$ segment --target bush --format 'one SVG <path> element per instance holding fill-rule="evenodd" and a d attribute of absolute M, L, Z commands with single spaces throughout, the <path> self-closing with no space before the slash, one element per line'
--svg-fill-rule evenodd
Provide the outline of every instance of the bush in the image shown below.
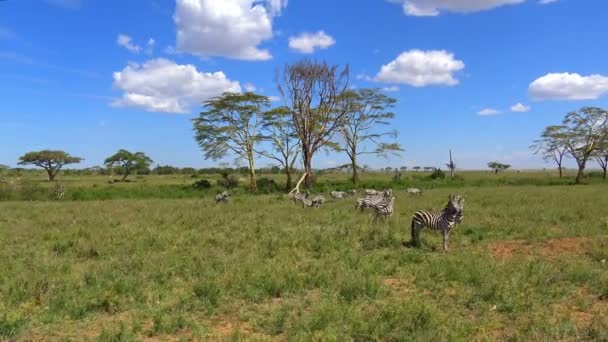
<path fill-rule="evenodd" d="M 444 172 L 440 169 L 435 169 L 429 176 L 430 179 L 445 179 L 445 172 Z"/>
<path fill-rule="evenodd" d="M 196 189 L 200 190 L 207 189 L 211 188 L 211 183 L 207 180 L 204 179 L 194 182 L 192 186 Z"/>
<path fill-rule="evenodd" d="M 281 187 L 275 182 L 275 180 L 267 178 L 261 178 L 257 180 L 257 188 L 258 192 L 263 193 L 271 193 L 281 191 Z"/>
<path fill-rule="evenodd" d="M 230 175 L 223 175 L 223 178 L 218 180 L 217 183 L 221 186 L 227 189 L 233 189 L 239 186 L 239 177 L 236 175 L 232 174 Z"/>

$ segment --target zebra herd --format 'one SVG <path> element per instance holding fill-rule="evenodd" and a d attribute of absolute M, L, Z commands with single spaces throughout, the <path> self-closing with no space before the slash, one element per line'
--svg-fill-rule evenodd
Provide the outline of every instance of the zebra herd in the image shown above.
<path fill-rule="evenodd" d="M 464 197 L 450 195 L 447 203 L 443 210 L 436 212 L 421 210 L 416 211 L 412 217 L 411 228 L 411 245 L 415 247 L 420 247 L 420 231 L 425 227 L 442 233 L 443 239 L 443 250 L 447 252 L 450 231 L 461 222 L 464 216 Z M 391 217 L 394 211 L 394 204 L 395 198 L 392 189 L 386 189 L 382 191 L 369 189 L 365 190 L 365 196 L 356 200 L 355 208 L 358 212 L 362 212 L 366 209 L 371 209 L 375 220 Z M 297 204 L 298 202 L 305 208 L 320 208 L 326 201 L 325 197 L 321 195 L 312 196 L 307 193 L 303 193 L 295 192 L 288 195 L 291 200 Z M 348 191 L 334 191 L 330 192 L 331 197 L 337 200 L 344 199 L 357 194 L 356 190 Z M 229 199 L 229 194 L 225 191 L 215 196 L 216 203 L 224 202 L 225 204 Z M 415 188 L 407 188 L 406 192 L 411 195 L 423 196 L 423 190 Z"/>

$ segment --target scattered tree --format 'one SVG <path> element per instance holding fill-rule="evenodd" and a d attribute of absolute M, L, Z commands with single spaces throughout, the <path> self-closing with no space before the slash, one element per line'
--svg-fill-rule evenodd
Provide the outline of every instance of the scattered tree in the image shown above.
<path fill-rule="evenodd" d="M 388 131 L 381 131 L 378 127 L 389 125 L 389 120 L 394 118 L 395 114 L 390 111 L 396 101 L 395 99 L 387 96 L 378 89 L 363 89 L 354 91 L 348 91 L 341 95 L 342 107 L 349 108 L 343 124 L 339 130 L 341 143 L 335 143 L 336 150 L 346 152 L 352 164 L 352 183 L 357 184 L 359 180 L 358 174 L 357 159 L 359 155 L 372 154 L 384 156 L 388 153 L 402 151 L 400 145 L 396 143 L 387 143 L 380 140 L 386 137 L 396 138 L 397 134 L 396 130 Z M 367 151 L 366 147 L 374 147 Z"/>
<path fill-rule="evenodd" d="M 600 145 L 600 146 L 594 154 L 594 156 L 596 160 L 602 169 L 603 171 L 603 179 L 607 179 L 608 157 L 608 135 L 604 140 Z"/>
<path fill-rule="evenodd" d="M 592 157 L 597 150 L 601 148 L 602 144 L 608 137 L 608 111 L 595 107 L 584 107 L 576 111 L 567 114 L 562 123 L 565 133 L 565 146 L 569 154 L 576 160 L 578 167 L 578 172 L 576 178 L 576 185 L 582 182 L 587 161 Z"/>
<path fill-rule="evenodd" d="M 256 192 L 255 155 L 255 146 L 261 139 L 260 132 L 264 110 L 271 103 L 267 97 L 249 92 L 244 94 L 227 93 L 204 102 L 205 111 L 201 112 L 198 118 L 193 119 L 196 140 L 203 151 L 206 159 L 218 160 L 231 153 L 242 159 L 246 160 L 249 168 L 250 188 L 252 192 Z"/>
<path fill-rule="evenodd" d="M 407 166 L 403 166 L 399 168 L 401 169 L 399 170 L 403 171 L 407 171 L 408 167 Z"/>
<path fill-rule="evenodd" d="M 452 152 L 451 150 L 449 151 L 450 161 L 446 165 L 450 172 L 450 177 L 453 178 L 456 167 L 455 163 L 453 161 L 452 156 Z"/>
<path fill-rule="evenodd" d="M 348 66 L 339 72 L 337 65 L 329 65 L 324 62 L 314 62 L 306 59 L 284 67 L 282 82 L 277 80 L 279 91 L 292 114 L 293 125 L 300 141 L 304 170 L 306 175 L 305 185 L 308 190 L 312 185 L 313 176 L 312 159 L 316 152 L 330 142 L 335 132 L 343 126 L 349 108 L 343 105 L 344 101 L 340 100 L 341 95 L 347 89 L 348 81 Z"/>
<path fill-rule="evenodd" d="M 488 165 L 489 168 L 493 170 L 495 174 L 500 173 L 498 172 L 504 171 L 511 167 L 511 165 L 497 162 L 489 162 Z"/>
<path fill-rule="evenodd" d="M 78 157 L 74 157 L 63 151 L 51 150 L 41 150 L 43 151 L 29 152 L 19 158 L 19 165 L 34 165 L 43 168 L 48 174 L 49 181 L 53 181 L 63 166 L 69 164 L 78 163 L 84 159 Z"/>
<path fill-rule="evenodd" d="M 413 170 L 418 171 L 422 168 L 419 166 L 415 166 L 414 165 Z"/>
<path fill-rule="evenodd" d="M 147 156 L 142 152 L 138 152 L 132 153 L 126 150 L 122 149 L 113 155 L 105 159 L 104 163 L 108 168 L 113 169 L 117 164 L 120 169 L 123 176 L 121 181 L 125 181 L 130 174 L 134 171 L 144 170 L 149 168 L 153 161 Z"/>
<path fill-rule="evenodd" d="M 292 181 L 292 175 L 295 163 L 300 151 L 300 146 L 297 133 L 293 124 L 291 111 L 286 107 L 279 107 L 264 113 L 262 125 L 263 131 L 262 139 L 270 142 L 272 147 L 272 152 L 263 150 L 258 152 L 260 155 L 278 161 L 285 171 L 287 179 L 286 182 L 286 190 L 288 191 L 293 188 Z"/>
<path fill-rule="evenodd" d="M 560 178 L 563 176 L 563 167 L 562 167 L 564 158 L 568 152 L 566 144 L 567 140 L 567 134 L 565 126 L 547 126 L 543 132 L 540 139 L 534 141 L 534 144 L 529 147 L 534 151 L 534 153 L 541 155 L 545 161 L 555 162 L 557 164 Z"/>

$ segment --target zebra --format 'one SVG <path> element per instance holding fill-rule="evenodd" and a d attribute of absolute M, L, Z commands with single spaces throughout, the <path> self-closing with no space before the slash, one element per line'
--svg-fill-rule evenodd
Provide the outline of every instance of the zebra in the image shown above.
<path fill-rule="evenodd" d="M 343 199 L 349 196 L 350 195 L 346 192 L 342 191 L 331 191 L 330 194 L 334 199 Z"/>
<path fill-rule="evenodd" d="M 320 208 L 325 202 L 325 197 L 320 195 L 317 195 L 311 199 L 304 197 L 301 198 L 300 201 L 302 203 L 302 207 L 315 208 Z"/>
<path fill-rule="evenodd" d="M 417 188 L 406 188 L 406 192 L 411 195 L 417 195 L 422 196 L 424 192 L 421 189 Z"/>
<path fill-rule="evenodd" d="M 438 230 L 442 232 L 443 236 L 443 249 L 446 253 L 448 249 L 448 243 L 450 230 L 457 224 L 461 222 L 463 218 L 464 200 L 461 196 L 454 196 L 450 195 L 446 206 L 441 212 L 437 213 L 421 210 L 415 212 L 412 219 L 411 228 L 411 244 L 416 247 L 421 247 L 419 235 L 422 228 L 427 227 L 433 230 Z"/>
<path fill-rule="evenodd" d="M 357 190 L 353 190 L 355 189 L 347 191 L 348 194 L 352 196 L 356 195 L 357 194 Z"/>
<path fill-rule="evenodd" d="M 65 194 L 65 187 L 59 182 L 55 182 L 53 193 L 54 193 L 56 199 L 59 200 L 63 199 L 63 198 Z"/>
<path fill-rule="evenodd" d="M 385 199 L 373 207 L 375 215 L 374 220 L 381 218 L 391 217 L 393 213 L 394 209 L 394 204 L 395 196 L 390 196 L 390 199 L 387 200 Z"/>
<path fill-rule="evenodd" d="M 215 200 L 216 204 L 222 202 L 227 203 L 229 200 L 229 193 L 228 195 L 227 191 L 223 191 L 222 193 L 218 194 L 215 196 Z"/>
<path fill-rule="evenodd" d="M 356 210 L 362 211 L 366 208 L 372 208 L 376 205 L 385 200 L 389 199 L 392 195 L 392 190 L 390 189 L 385 189 L 382 193 L 381 195 L 372 196 L 368 196 L 365 198 L 361 198 L 357 199 L 356 206 Z"/>
<path fill-rule="evenodd" d="M 372 189 L 366 189 L 365 192 L 366 196 L 375 196 L 379 195 L 379 191 Z"/>
<path fill-rule="evenodd" d="M 308 198 L 310 194 L 306 193 L 301 193 L 297 192 L 299 193 L 293 193 L 289 194 L 289 196 L 295 205 L 298 201 L 302 202 L 301 201 Z"/>

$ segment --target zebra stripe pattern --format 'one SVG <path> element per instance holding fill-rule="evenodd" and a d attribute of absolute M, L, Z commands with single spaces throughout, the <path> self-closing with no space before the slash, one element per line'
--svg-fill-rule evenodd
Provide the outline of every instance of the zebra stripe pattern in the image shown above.
<path fill-rule="evenodd" d="M 421 210 L 415 212 L 412 219 L 411 228 L 411 242 L 413 246 L 420 247 L 420 231 L 425 227 L 430 228 L 428 229 L 441 231 L 443 235 L 443 250 L 448 251 L 448 243 L 450 230 L 458 223 L 462 222 L 464 205 L 464 199 L 460 196 L 450 196 L 446 206 L 441 212 L 437 213 Z"/>
<path fill-rule="evenodd" d="M 392 189 L 385 189 L 381 195 L 371 196 L 369 196 L 365 198 L 361 198 L 357 199 L 356 208 L 356 210 L 362 211 L 367 208 L 372 208 L 376 206 L 378 204 L 385 200 L 388 200 L 392 195 Z"/>
<path fill-rule="evenodd" d="M 56 182 L 55 181 L 54 190 L 54 194 L 56 199 L 60 200 L 64 198 L 65 192 L 65 188 L 62 183 Z"/>
<path fill-rule="evenodd" d="M 343 199 L 349 196 L 350 195 L 346 192 L 342 191 L 331 191 L 330 194 L 334 199 Z"/>
<path fill-rule="evenodd" d="M 396 197 L 392 196 L 388 200 L 384 200 L 374 206 L 375 217 L 373 218 L 376 220 L 380 218 L 384 218 L 392 216 L 394 209 L 394 202 L 395 198 Z"/>
<path fill-rule="evenodd" d="M 222 193 L 218 194 L 215 196 L 215 200 L 216 204 L 222 202 L 227 203 L 229 200 L 229 193 L 228 195 L 227 191 L 223 191 Z"/>

